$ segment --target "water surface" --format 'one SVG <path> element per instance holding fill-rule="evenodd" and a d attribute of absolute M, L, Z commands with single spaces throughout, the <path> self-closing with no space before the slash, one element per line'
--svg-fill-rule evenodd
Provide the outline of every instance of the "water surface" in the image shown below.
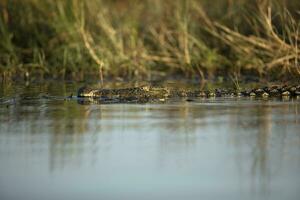
<path fill-rule="evenodd" d="M 51 82 L 42 84 L 4 85 L 0 86 L 0 200 L 20 199 L 25 200 L 56 199 L 170 199 L 232 199 L 284 199 L 299 200 L 300 194 L 300 100 L 283 100 L 219 99 L 197 99 L 193 102 L 187 102 L 183 99 L 157 104 L 122 104 L 100 105 L 94 104 L 80 105 L 76 99 L 64 100 L 70 93 L 74 93 L 80 84 Z M 44 98 L 45 94 L 54 98 Z"/>

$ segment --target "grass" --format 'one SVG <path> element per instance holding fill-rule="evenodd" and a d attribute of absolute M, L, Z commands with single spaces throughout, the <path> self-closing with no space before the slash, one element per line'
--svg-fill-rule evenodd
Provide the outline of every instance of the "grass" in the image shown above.
<path fill-rule="evenodd" d="M 26 0 L 22 1 L 12 0 L 1 0 L 0 6 L 0 75 L 2 80 L 23 79 L 37 79 L 54 78 L 83 80 L 87 77 L 93 76 L 100 79 L 121 77 L 125 79 L 152 79 L 158 76 L 168 77 L 175 76 L 190 78 L 198 78 L 202 80 L 220 78 L 238 80 L 248 76 L 252 76 L 266 80 L 300 78 L 300 73 L 299 63 L 300 59 L 299 45 L 300 39 L 299 29 L 300 25 L 300 3 L 295 0 L 284 1 L 276 0 L 272 1 L 264 0 L 255 1 L 241 0 L 222 0 L 217 3 L 207 0 L 115 0 L 111 1 L 99 0 Z"/>

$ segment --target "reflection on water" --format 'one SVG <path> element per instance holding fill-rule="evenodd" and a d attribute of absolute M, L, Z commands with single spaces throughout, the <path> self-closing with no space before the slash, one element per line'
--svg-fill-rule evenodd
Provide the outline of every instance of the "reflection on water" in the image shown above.
<path fill-rule="evenodd" d="M 299 199 L 300 193 L 300 104 L 300 100 L 280 101 L 276 100 L 264 101 L 244 99 L 218 99 L 204 100 L 198 99 L 194 102 L 178 100 L 163 104 L 150 104 L 80 105 L 74 100 L 63 100 L 63 97 L 75 91 L 78 85 L 74 84 L 60 84 L 49 83 L 37 85 L 11 86 L 0 87 L 0 199 L 149 199 Z M 40 98 L 41 94 L 49 94 L 60 98 Z"/>

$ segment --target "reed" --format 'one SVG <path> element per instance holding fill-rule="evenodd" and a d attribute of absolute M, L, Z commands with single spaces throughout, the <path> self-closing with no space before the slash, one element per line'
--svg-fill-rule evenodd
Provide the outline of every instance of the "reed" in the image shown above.
<path fill-rule="evenodd" d="M 299 40 L 300 4 L 297 0 L 284 1 L 276 0 L 272 1 L 264 0 L 251 1 L 243 0 L 222 0 L 217 3 L 207 0 L 115 0 L 111 1 L 99 0 L 26 0 L 22 1 L 12 0 L 1 0 L 0 5 L 0 71 L 1 79 L 35 79 L 39 77 L 61 78 L 82 80 L 91 75 L 100 79 L 121 77 L 125 79 L 152 79 L 155 75 L 166 76 L 179 76 L 187 78 L 214 79 L 221 77 L 228 79 L 238 79 L 250 75 L 270 79 L 283 78 L 287 79 L 300 77 L 299 60 Z"/>

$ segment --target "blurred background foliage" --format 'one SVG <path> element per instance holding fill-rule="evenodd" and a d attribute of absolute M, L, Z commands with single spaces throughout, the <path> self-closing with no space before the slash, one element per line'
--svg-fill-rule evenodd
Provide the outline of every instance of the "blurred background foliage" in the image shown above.
<path fill-rule="evenodd" d="M 152 79 L 156 77 L 177 77 L 208 79 L 215 79 L 221 77 L 226 79 L 233 78 L 238 79 L 249 76 L 271 80 L 282 78 L 299 78 L 300 74 L 299 60 L 299 49 L 300 1 L 294 0 L 222 0 L 216 1 L 204 0 L 54 0 L 0 0 L 0 70 L 1 80 L 59 78 L 64 79 L 83 80 L 89 77 L 103 78 L 144 79 Z"/>

